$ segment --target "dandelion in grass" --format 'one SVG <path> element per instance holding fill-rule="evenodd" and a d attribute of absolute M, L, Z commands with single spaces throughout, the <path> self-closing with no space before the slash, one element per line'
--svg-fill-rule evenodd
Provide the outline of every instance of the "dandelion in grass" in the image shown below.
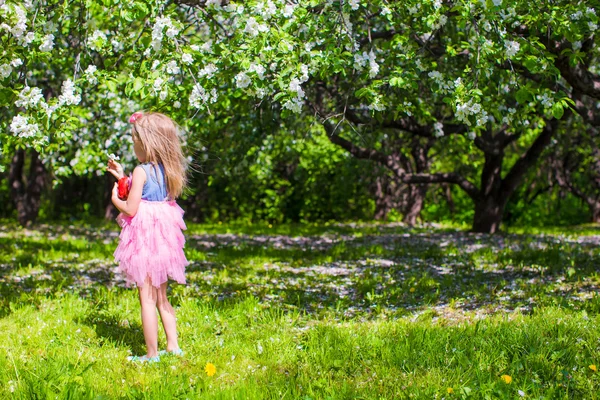
<path fill-rule="evenodd" d="M 207 363 L 204 370 L 208 376 L 212 376 L 215 375 L 216 371 L 216 369 L 215 365 L 211 363 Z"/>
<path fill-rule="evenodd" d="M 592 364 L 593 365 L 589 365 L 589 369 L 593 371 L 593 372 L 597 372 L 597 366 Z"/>
<path fill-rule="evenodd" d="M 417 290 L 413 287 L 411 287 L 409 290 L 410 293 L 413 293 Z"/>
<path fill-rule="evenodd" d="M 449 394 L 453 394 L 454 392 L 453 388 L 452 387 L 448 387 L 447 389 L 447 393 Z"/>
<path fill-rule="evenodd" d="M 501 380 L 507 384 L 510 384 L 512 381 L 512 377 L 508 375 L 502 375 L 501 378 Z"/>

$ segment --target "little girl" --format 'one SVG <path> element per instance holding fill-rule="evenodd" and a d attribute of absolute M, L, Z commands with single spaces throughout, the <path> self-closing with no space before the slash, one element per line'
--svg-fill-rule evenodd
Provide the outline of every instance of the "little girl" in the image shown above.
<path fill-rule="evenodd" d="M 118 198 L 118 187 L 116 182 L 112 194 L 112 202 L 120 212 L 117 220 L 122 229 L 119 243 L 114 255 L 121 271 L 125 274 L 128 284 L 136 283 L 139 293 L 143 330 L 147 351 L 147 355 L 127 357 L 132 362 L 159 362 L 159 353 L 157 347 L 158 325 L 156 312 L 158 308 L 167 339 L 166 351 L 179 355 L 183 354 L 178 344 L 175 313 L 167 298 L 166 293 L 169 278 L 182 284 L 186 282 L 184 272 L 188 263 L 183 251 L 185 240 L 182 231 L 186 229 L 183 219 L 183 211 L 174 201 L 182 192 L 186 183 L 186 160 L 183 155 L 175 123 L 168 117 L 159 113 L 147 113 L 135 112 L 130 119 L 135 154 L 141 164 L 133 170 L 129 195 L 125 201 Z M 124 176 L 122 165 L 113 160 L 108 161 L 108 171 L 118 179 Z"/>

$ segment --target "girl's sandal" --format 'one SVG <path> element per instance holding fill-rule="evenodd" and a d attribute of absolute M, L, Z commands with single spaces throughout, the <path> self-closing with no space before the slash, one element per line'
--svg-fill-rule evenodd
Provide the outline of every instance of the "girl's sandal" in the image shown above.
<path fill-rule="evenodd" d="M 170 351 L 162 350 L 158 352 L 159 356 L 162 355 L 173 355 L 178 356 L 180 357 L 184 355 L 184 352 L 179 348 L 172 351 Z"/>
<path fill-rule="evenodd" d="M 149 357 L 146 355 L 142 356 L 128 356 L 127 359 L 128 360 L 135 363 L 155 363 L 160 361 L 160 357 L 158 355 L 153 357 Z"/>

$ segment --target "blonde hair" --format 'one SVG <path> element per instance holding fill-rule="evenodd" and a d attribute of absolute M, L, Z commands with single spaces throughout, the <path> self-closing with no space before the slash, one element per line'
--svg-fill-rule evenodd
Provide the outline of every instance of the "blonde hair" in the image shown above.
<path fill-rule="evenodd" d="M 143 113 L 132 122 L 134 135 L 139 139 L 146 154 L 146 162 L 150 162 L 155 165 L 160 163 L 164 167 L 167 190 L 170 198 L 175 199 L 181 195 L 187 183 L 186 171 L 187 167 L 187 161 L 183 154 L 178 132 L 178 127 L 172 119 L 162 113 L 151 112 L 147 113 Z"/>

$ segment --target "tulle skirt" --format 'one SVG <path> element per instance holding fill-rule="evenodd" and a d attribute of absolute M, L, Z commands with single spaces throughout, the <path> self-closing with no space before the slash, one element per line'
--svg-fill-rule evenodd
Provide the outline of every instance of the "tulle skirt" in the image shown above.
<path fill-rule="evenodd" d="M 122 229 L 118 246 L 114 253 L 115 260 L 119 263 L 119 268 L 125 275 L 128 285 L 134 283 L 141 287 L 148 277 L 153 286 L 157 287 L 171 279 L 181 284 L 185 283 L 185 268 L 189 263 L 186 258 L 183 251 L 185 240 L 182 230 L 187 229 L 183 219 L 183 211 L 175 201 L 148 201 L 142 200 L 135 216 L 131 217 L 119 214 L 117 221 Z"/>

